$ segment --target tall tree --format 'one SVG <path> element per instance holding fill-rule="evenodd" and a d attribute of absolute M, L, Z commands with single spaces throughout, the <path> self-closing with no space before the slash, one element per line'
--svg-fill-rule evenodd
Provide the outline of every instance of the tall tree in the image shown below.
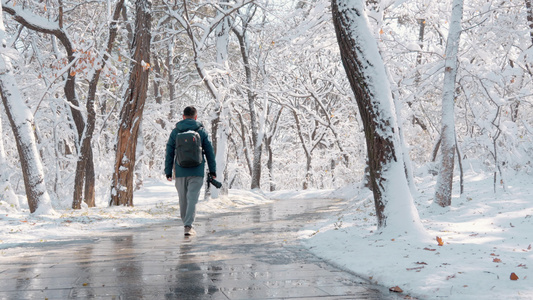
<path fill-rule="evenodd" d="M 67 54 L 67 64 L 64 77 L 65 81 L 64 92 L 66 98 L 69 103 L 70 113 L 74 122 L 77 135 L 78 150 L 81 151 L 81 143 L 86 127 L 85 121 L 79 107 L 80 105 L 76 91 L 76 79 L 75 64 L 78 59 L 75 54 L 74 46 L 72 41 L 64 27 L 64 14 L 62 1 L 59 1 L 57 21 L 51 22 L 47 19 L 29 12 L 22 6 L 17 6 L 16 2 L 12 4 L 8 4 L 6 0 L 2 0 L 2 6 L 5 12 L 13 16 L 16 21 L 25 27 L 40 33 L 50 34 L 59 40 L 63 46 Z M 85 200 L 90 206 L 94 206 L 94 166 L 92 148 L 90 147 L 84 150 L 84 154 L 79 153 L 80 158 L 77 163 L 77 168 L 81 171 L 77 171 L 74 182 L 76 191 L 75 194 L 75 199 L 81 196 L 82 189 L 85 188 Z"/>
<path fill-rule="evenodd" d="M 455 118 L 454 114 L 455 92 L 457 69 L 457 56 L 461 31 L 461 24 L 463 12 L 463 0 L 453 0 L 452 12 L 445 54 L 445 69 L 442 105 L 441 151 L 440 171 L 438 177 L 436 187 L 435 198 L 438 204 L 443 207 L 451 205 L 454 165 L 456 145 L 455 130 Z"/>
<path fill-rule="evenodd" d="M 2 12 L 0 8 L 0 43 L 4 46 L 0 48 L 0 92 L 5 110 L 14 134 L 19 156 L 26 194 L 29 207 L 31 213 L 40 212 L 44 213 L 49 212 L 52 208 L 49 194 L 46 187 L 45 176 L 40 156 L 38 151 L 33 128 L 35 127 L 33 114 L 23 101 L 13 74 L 13 67 L 11 63 L 12 49 L 6 47 L 5 30 Z"/>
<path fill-rule="evenodd" d="M 364 0 L 332 0 L 332 11 L 334 24 L 343 64 L 358 105 L 360 114 L 363 122 L 366 140 L 371 182 L 378 224 L 378 228 L 382 230 L 386 228 L 410 232 L 423 230 L 406 180 L 402 156 L 402 149 L 398 132 L 397 120 L 392 95 L 384 65 L 378 50 L 377 44 L 372 34 L 364 8 Z"/>
<path fill-rule="evenodd" d="M 86 172 L 88 167 L 92 167 L 92 163 L 88 163 L 93 161 L 92 154 L 92 140 L 95 127 L 96 117 L 95 103 L 96 99 L 96 92 L 101 73 L 104 68 L 109 57 L 118 31 L 118 20 L 122 9 L 124 5 L 124 0 L 119 0 L 116 4 L 110 25 L 108 39 L 106 48 L 97 68 L 94 72 L 89 83 L 88 94 L 86 105 L 87 113 L 87 123 L 84 129 L 83 137 L 80 143 L 76 173 L 76 177 L 74 189 L 72 208 L 80 210 L 83 197 L 83 182 L 90 182 L 89 186 L 85 185 L 85 201 L 90 208 L 95 206 L 94 185 L 94 170 L 91 172 Z M 89 176 L 93 178 L 87 178 L 83 179 Z"/>
<path fill-rule="evenodd" d="M 136 0 L 136 13 L 135 36 L 133 40 L 132 52 L 132 60 L 130 70 L 129 85 L 124 95 L 120 116 L 117 137 L 116 152 L 114 170 L 112 177 L 112 181 L 110 205 L 118 205 L 133 206 L 133 183 L 136 159 L 136 150 L 140 124 L 142 120 L 144 107 L 147 96 L 150 65 L 151 19 L 151 0 Z"/>
<path fill-rule="evenodd" d="M 251 177 L 251 189 L 260 189 L 261 173 L 261 163 L 263 143 L 263 134 L 258 114 L 256 106 L 256 101 L 257 95 L 253 87 L 252 68 L 250 58 L 250 44 L 248 34 L 249 25 L 257 10 L 257 6 L 252 4 L 246 7 L 244 13 L 237 14 L 240 20 L 240 27 L 235 26 L 232 28 L 234 33 L 238 40 L 245 73 L 245 94 L 247 99 L 249 112 L 252 139 L 253 157 Z"/>

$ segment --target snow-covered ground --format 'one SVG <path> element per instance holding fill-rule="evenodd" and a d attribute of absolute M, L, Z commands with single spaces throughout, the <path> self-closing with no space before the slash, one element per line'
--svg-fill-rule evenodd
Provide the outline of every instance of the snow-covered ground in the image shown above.
<path fill-rule="evenodd" d="M 462 197 L 459 192 L 454 194 L 451 207 L 443 208 L 433 203 L 435 178 L 430 175 L 419 174 L 417 185 L 419 194 L 415 196 L 416 205 L 428 236 L 407 236 L 400 232 L 394 234 L 389 231 L 386 237 L 377 233 L 372 194 L 368 189 L 348 188 L 336 191 L 333 195 L 349 199 L 347 206 L 341 213 L 325 223 L 316 225 L 301 233 L 305 245 L 318 255 L 360 275 L 365 278 L 390 288 L 398 287 L 412 296 L 427 299 L 533 299 L 533 176 L 507 173 L 506 192 L 499 182 L 495 194 L 492 174 L 477 173 L 471 170 L 465 176 L 465 190 Z M 442 240 L 440 246 L 437 237 Z"/>
<path fill-rule="evenodd" d="M 270 193 L 231 190 L 229 198 L 199 203 L 199 216 L 267 202 L 269 198 L 284 200 L 293 197 L 330 197 L 346 199 L 346 207 L 337 215 L 332 215 L 329 221 L 311 226 L 300 232 L 303 244 L 316 254 L 371 281 L 389 287 L 399 287 L 407 294 L 426 299 L 533 299 L 533 221 L 533 175 L 507 175 L 506 192 L 499 183 L 495 194 L 492 176 L 470 170 L 465 176 L 465 192 L 462 196 L 456 193 L 449 208 L 442 208 L 432 203 L 435 178 L 422 171 L 417 177 L 418 194 L 414 196 L 427 236 L 412 236 L 388 231 L 386 236 L 378 234 L 371 191 L 357 187 L 349 187 L 335 191 L 309 191 L 305 192 L 285 191 Z M 55 215 L 29 215 L 27 210 L 18 211 L 0 202 L 0 255 L 8 256 L 20 251 L 16 246 L 35 246 L 42 243 L 66 240 L 87 239 L 102 235 L 108 235 L 121 229 L 169 220 L 177 220 L 178 213 L 177 196 L 173 184 L 165 181 L 151 181 L 146 184 L 144 189 L 135 194 L 134 207 L 106 207 L 77 210 L 57 210 Z M 437 237 L 442 238 L 442 246 L 437 242 Z M 513 272 L 517 277 L 516 281 L 511 279 Z"/>

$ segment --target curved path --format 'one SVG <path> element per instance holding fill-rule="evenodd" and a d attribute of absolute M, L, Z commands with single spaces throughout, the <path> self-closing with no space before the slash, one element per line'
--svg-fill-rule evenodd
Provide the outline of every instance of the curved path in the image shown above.
<path fill-rule="evenodd" d="M 319 220 L 326 212 L 330 214 L 340 209 L 338 201 L 325 199 L 307 200 L 291 199 L 198 219 L 196 228 L 197 236 L 186 238 L 179 220 L 132 230 L 126 230 L 110 237 L 38 248 L 20 248 L 26 255 L 14 258 L 0 260 L 0 299 L 181 299 L 374 299 L 395 299 L 400 298 L 379 287 L 370 285 L 360 278 L 336 268 L 313 255 L 297 244 L 296 232 L 307 223 Z"/>

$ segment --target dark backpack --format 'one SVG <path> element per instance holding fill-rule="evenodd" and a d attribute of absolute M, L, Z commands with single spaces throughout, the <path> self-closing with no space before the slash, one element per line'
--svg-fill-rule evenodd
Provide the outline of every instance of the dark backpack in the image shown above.
<path fill-rule="evenodd" d="M 203 161 L 203 154 L 201 138 L 197 130 L 199 130 L 201 127 L 195 131 L 191 130 L 183 132 L 177 134 L 176 139 L 176 160 L 177 164 L 181 167 L 187 168 L 199 166 Z"/>

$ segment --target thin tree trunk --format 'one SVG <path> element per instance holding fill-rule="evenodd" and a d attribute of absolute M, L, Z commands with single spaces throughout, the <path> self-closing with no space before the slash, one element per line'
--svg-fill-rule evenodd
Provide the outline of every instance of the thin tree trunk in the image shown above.
<path fill-rule="evenodd" d="M 302 184 L 302 186 L 303 190 L 307 190 L 309 187 L 309 182 L 311 178 L 311 169 L 312 161 L 311 150 L 306 146 L 304 137 L 300 122 L 298 115 L 298 113 L 293 109 L 292 111 L 295 122 L 296 127 L 298 136 L 302 145 L 306 158 L 306 171 L 304 180 Z"/>
<path fill-rule="evenodd" d="M 532 0 L 524 0 L 525 2 L 527 13 L 527 21 L 529 29 L 530 29 L 529 32 L 532 43 L 533 45 L 533 7 Z"/>
<path fill-rule="evenodd" d="M 457 72 L 457 56 L 461 31 L 461 23 L 463 12 L 463 0 L 454 0 L 452 6 L 452 13 L 446 49 L 445 52 L 446 56 L 442 106 L 441 155 L 440 171 L 437 180 L 435 198 L 438 204 L 443 207 L 451 205 L 455 152 L 455 120 L 454 113 L 455 91 L 455 84 Z"/>
<path fill-rule="evenodd" d="M 151 23 L 151 0 L 136 0 L 136 20 L 135 37 L 133 43 L 133 52 L 129 83 L 129 86 L 124 96 L 123 103 L 120 115 L 119 127 L 117 135 L 117 141 L 114 171 L 112 181 L 110 205 L 118 205 L 133 206 L 133 184 L 136 156 L 136 148 L 140 125 L 142 121 L 143 112 L 148 90 L 149 71 L 150 67 L 147 63 L 150 59 Z"/>
<path fill-rule="evenodd" d="M 94 131 L 96 119 L 95 100 L 97 87 L 101 73 L 109 57 L 117 34 L 118 29 L 117 25 L 121 10 L 123 6 L 124 0 L 119 0 L 115 6 L 113 18 L 110 24 L 108 40 L 106 50 L 100 62 L 100 68 L 95 71 L 89 85 L 88 95 L 86 104 L 87 114 L 87 122 L 81 143 L 79 155 L 76 170 L 72 209 L 80 209 L 82 198 L 90 208 L 95 206 L 94 179 L 94 171 L 92 149 L 92 139 Z M 85 197 L 82 196 L 82 190 L 85 186 L 85 190 Z M 85 180 L 85 185 L 82 184 Z"/>
<path fill-rule="evenodd" d="M 168 71 L 168 80 L 167 82 L 169 94 L 168 104 L 170 109 L 169 110 L 169 120 L 176 116 L 176 108 L 177 106 L 175 102 L 176 97 L 175 94 L 175 83 L 173 66 L 174 52 L 174 42 L 172 38 L 172 43 L 169 44 L 167 54 L 166 60 L 166 64 Z"/>
<path fill-rule="evenodd" d="M 241 55 L 245 72 L 246 80 L 246 92 L 250 117 L 251 132 L 252 138 L 253 157 L 251 177 L 251 189 L 260 189 L 261 171 L 262 144 L 263 140 L 259 132 L 257 113 L 255 104 L 256 96 L 253 90 L 253 82 L 251 66 L 249 61 L 248 40 L 246 34 L 249 18 L 243 18 L 242 32 L 235 28 L 233 30 L 239 42 Z"/>

